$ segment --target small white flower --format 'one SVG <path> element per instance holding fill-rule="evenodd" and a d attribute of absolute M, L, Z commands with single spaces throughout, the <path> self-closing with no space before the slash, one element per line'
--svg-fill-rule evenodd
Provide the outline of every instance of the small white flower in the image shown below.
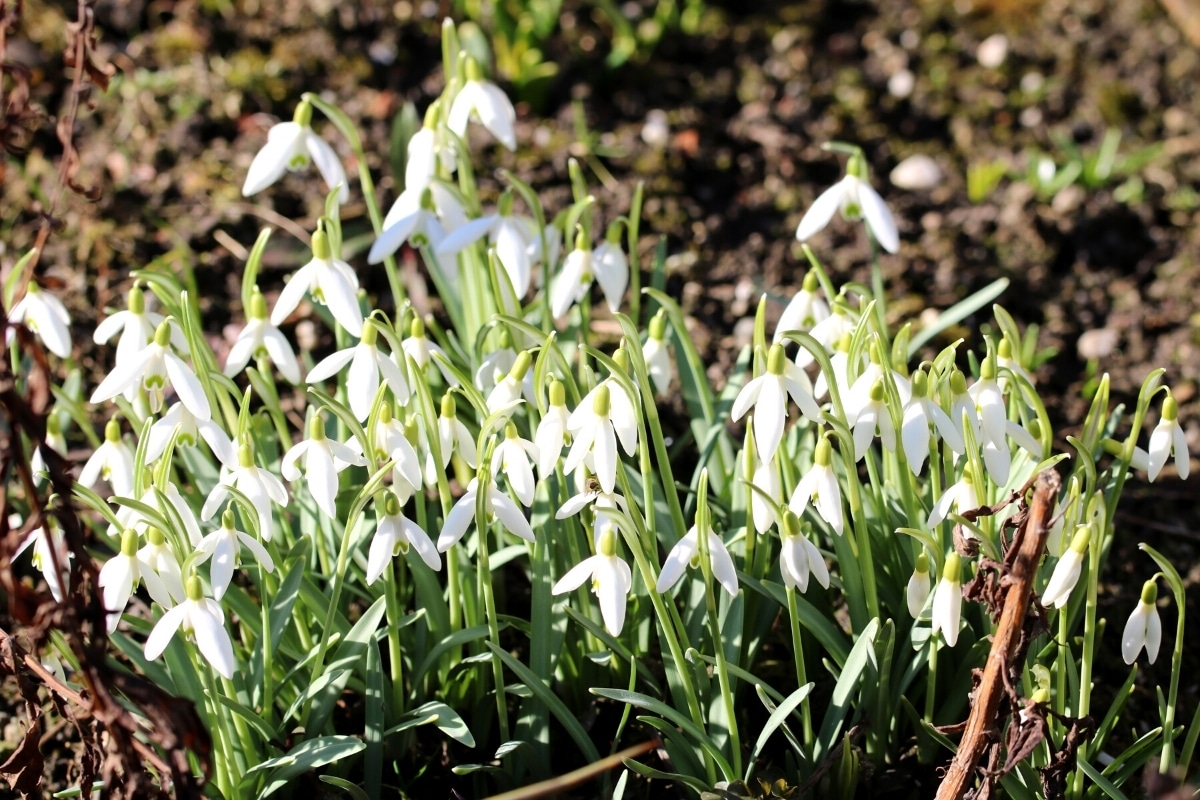
<path fill-rule="evenodd" d="M 453 507 L 444 522 L 437 544 L 437 550 L 443 553 L 461 539 L 475 518 L 476 502 L 479 492 L 479 481 L 478 477 L 471 480 L 465 493 Z M 494 514 L 508 531 L 531 543 L 536 541 L 533 531 L 520 508 L 506 495 L 499 491 L 490 475 L 487 479 L 485 509 L 489 515 Z"/>
<path fill-rule="evenodd" d="M 251 358 L 268 357 L 288 382 L 298 384 L 301 378 L 299 365 L 291 345 L 276 325 L 269 321 L 264 298 L 256 285 L 253 290 L 247 323 L 238 336 L 228 355 L 224 372 L 227 377 L 233 377 L 245 369 Z"/>
<path fill-rule="evenodd" d="M 203 596 L 203 591 L 199 578 L 193 576 L 187 580 L 186 591 L 187 599 L 165 613 L 152 630 L 145 644 L 144 655 L 147 660 L 155 660 L 163 653 L 176 631 L 181 630 L 195 642 L 203 656 L 221 676 L 232 680 L 236 665 L 231 640 L 224 626 L 224 615 L 218 602 Z"/>
<path fill-rule="evenodd" d="M 735 399 L 731 415 L 734 422 L 739 421 L 753 406 L 754 410 L 753 426 L 755 438 L 762 460 L 770 461 L 782 440 L 787 414 L 787 399 L 790 394 L 805 417 L 815 422 L 820 420 L 820 410 L 813 397 L 811 383 L 805 373 L 787 358 L 783 346 L 776 344 L 771 346 L 767 359 L 767 372 L 747 382 Z"/>
<path fill-rule="evenodd" d="M 519 437 L 515 424 L 510 422 L 506 425 L 504 438 L 493 451 L 492 464 L 493 476 L 500 472 L 505 474 L 509 487 L 521 503 L 527 507 L 532 505 L 536 484 L 533 472 L 533 464 L 539 460 L 539 453 L 536 444 Z"/>
<path fill-rule="evenodd" d="M 1162 634 L 1161 621 L 1156 607 L 1157 593 L 1157 584 L 1154 578 L 1144 584 L 1138 604 L 1128 619 L 1122 634 L 1121 648 L 1124 661 L 1131 665 L 1136 659 L 1140 651 L 1145 647 L 1148 663 L 1153 664 L 1157 657 L 1161 642 Z"/>
<path fill-rule="evenodd" d="M 813 465 L 797 484 L 789 503 L 790 510 L 801 518 L 810 501 L 813 502 L 819 514 L 839 536 L 844 532 L 844 521 L 842 500 L 838 481 L 832 467 L 832 447 L 827 436 L 821 436 L 818 441 L 815 448 Z"/>
<path fill-rule="evenodd" d="M 344 204 L 350 197 L 344 168 L 331 146 L 313 132 L 311 126 L 312 107 L 307 101 L 302 101 L 295 110 L 293 121 L 275 124 L 268 132 L 268 141 L 256 155 L 249 168 L 242 191 L 244 197 L 250 196 L 272 185 L 287 171 L 299 171 L 314 162 L 329 188 L 339 187 L 338 202 Z"/>
<path fill-rule="evenodd" d="M 353 336 L 360 336 L 363 328 L 363 316 L 357 297 L 358 281 L 353 269 L 344 261 L 333 257 L 327 234 L 322 230 L 317 230 L 312 237 L 313 258 L 290 278 L 280 295 L 270 317 L 271 325 L 280 326 L 296 308 L 306 293 L 311 292 L 313 299 L 327 306 L 337 323 Z"/>
<path fill-rule="evenodd" d="M 132 529 L 126 529 L 122 534 L 120 552 L 108 560 L 99 572 L 98 583 L 102 590 L 107 619 L 107 627 L 109 634 L 115 630 L 132 594 L 140 580 L 145 582 L 152 598 L 162 597 L 168 601 L 168 607 L 173 604 L 169 591 L 159 578 L 157 572 L 142 564 L 138 556 L 138 533 Z"/>
<path fill-rule="evenodd" d="M 799 518 L 790 511 L 784 513 L 783 531 L 781 537 L 780 569 L 786 588 L 797 589 L 802 593 L 806 592 L 810 577 L 815 577 L 820 585 L 827 589 L 830 584 L 830 577 L 826 563 L 818 548 L 803 534 Z"/>
<path fill-rule="evenodd" d="M 664 593 L 677 583 L 689 565 L 699 566 L 701 554 L 700 528 L 695 523 L 684 537 L 679 540 L 667 555 L 656 584 L 656 592 Z M 704 533 L 713 576 L 731 596 L 736 597 L 738 593 L 738 581 L 735 567 L 731 557 L 722 539 L 709 528 Z"/>
<path fill-rule="evenodd" d="M 69 587 L 70 565 L 73 554 L 68 550 L 63 533 L 56 523 L 50 521 L 28 533 L 13 555 L 14 559 L 32 545 L 33 550 L 31 559 L 34 567 L 42 573 L 55 600 L 61 603 Z"/>
<path fill-rule="evenodd" d="M 436 249 L 442 242 L 448 230 L 454 230 L 467 222 L 465 211 L 455 195 L 441 183 L 435 181 L 424 187 L 408 187 L 396 200 L 382 223 L 382 231 L 368 254 L 368 264 L 377 264 L 397 250 L 406 242 L 417 248 L 427 246 Z"/>
<path fill-rule="evenodd" d="M 560 578 L 552 588 L 552 595 L 559 595 L 576 589 L 591 577 L 593 591 L 597 596 L 606 630 L 614 636 L 619 635 L 624 624 L 628 594 L 632 587 L 632 573 L 627 563 L 616 555 L 616 534 L 614 524 L 607 519 L 603 523 L 598 519 L 595 537 L 598 542 L 596 554 L 579 563 Z"/>
<path fill-rule="evenodd" d="M 672 369 L 669 349 L 665 341 L 666 321 L 665 313 L 661 310 L 650 320 L 647 340 L 643 346 L 642 355 L 647 367 L 647 370 L 656 390 L 659 395 L 666 395 L 669 391 L 672 378 Z"/>
<path fill-rule="evenodd" d="M 80 474 L 79 484 L 91 488 L 102 478 L 109 482 L 115 495 L 127 497 L 132 493 L 134 482 L 134 454 L 126 443 L 122 440 L 119 422 L 114 418 L 105 423 L 105 440 L 94 452 L 85 464 Z"/>
<path fill-rule="evenodd" d="M 561 457 L 566 438 L 569 419 L 570 415 L 565 404 L 565 390 L 560 381 L 552 380 L 548 389 L 549 403 L 546 413 L 540 421 L 535 433 L 534 442 L 539 452 L 538 465 L 539 476 L 543 481 L 553 472 Z"/>
<path fill-rule="evenodd" d="M 852 336 L 857 324 L 856 315 L 842 302 L 836 302 L 832 305 L 830 315 L 815 325 L 808 333 L 829 353 L 833 353 L 838 344 L 844 337 Z M 806 348 L 802 347 L 797 353 L 795 362 L 798 367 L 805 369 L 815 361 L 815 356 Z"/>
<path fill-rule="evenodd" d="M 308 423 L 308 438 L 291 447 L 282 459 L 281 472 L 287 480 L 294 482 L 300 479 L 301 471 L 297 464 L 302 462 L 304 478 L 310 493 L 320 510 L 330 519 L 337 519 L 336 500 L 338 485 L 338 473 L 350 465 L 364 466 L 366 462 L 364 457 L 345 445 L 326 438 L 323 418 L 317 413 L 311 416 Z"/>
<path fill-rule="evenodd" d="M 961 454 L 965 453 L 965 445 L 951 419 L 930 397 L 930 384 L 927 376 L 922 369 L 913 374 L 911 397 L 904 409 L 901 436 L 904 452 L 909 466 L 914 475 L 919 474 L 929 453 L 930 433 L 933 428 L 954 452 Z"/>
<path fill-rule="evenodd" d="M 247 549 L 265 572 L 270 573 L 274 571 L 274 563 L 269 553 L 257 539 L 234 527 L 234 514 L 230 508 L 223 513 L 221 527 L 204 537 L 197 548 L 200 557 L 194 562 L 197 566 L 212 558 L 210 581 L 212 586 L 214 599 L 220 601 L 232 580 L 234 570 L 239 564 L 241 548 Z"/>
<path fill-rule="evenodd" d="M 808 332 L 831 315 L 828 304 L 818 293 L 819 281 L 815 270 L 810 270 L 805 276 L 801 289 L 792 298 L 781 315 L 775 330 L 773 342 L 778 343 L 782 340 L 783 334 L 792 330 Z"/>
<path fill-rule="evenodd" d="M 423 374 L 428 372 L 430 364 L 436 364 L 448 386 L 456 388 L 459 384 L 459 380 L 447 367 L 448 358 L 440 347 L 426 336 L 425 325 L 419 315 L 414 315 L 410 327 L 410 335 L 401 342 L 402 350 L 407 357 L 412 359 L 416 366 Z M 435 354 L 441 358 L 434 358 Z"/>
<path fill-rule="evenodd" d="M 892 453 L 896 450 L 896 436 L 890 412 L 884 401 L 885 391 L 882 379 L 876 381 L 870 392 L 868 401 L 858 409 L 853 426 L 853 434 L 856 461 L 863 459 L 877 432 L 884 448 Z"/>
<path fill-rule="evenodd" d="M 486 402 L 489 414 L 510 414 L 522 401 L 522 396 L 526 391 L 526 384 L 531 384 L 531 375 L 532 357 L 528 351 L 522 351 L 515 359 L 507 373 L 497 381 L 487 395 Z"/>
<path fill-rule="evenodd" d="M 468 59 L 466 65 L 467 81 L 456 95 L 449 112 L 446 125 L 460 138 L 465 137 L 468 120 L 473 118 L 480 122 L 495 138 L 511 151 L 516 149 L 515 125 L 516 119 L 515 111 L 511 101 L 499 87 L 489 81 L 483 80 L 480 67 L 473 59 Z"/>
<path fill-rule="evenodd" d="M 1007 412 L 1002 391 L 998 382 L 994 358 L 988 355 L 982 363 L 980 379 L 970 387 L 969 394 L 973 401 L 981 424 L 980 430 L 984 441 L 998 444 L 1006 443 L 1007 423 Z"/>
<path fill-rule="evenodd" d="M 384 507 L 379 513 L 377 528 L 370 545 L 366 577 L 368 585 L 372 584 L 381 576 L 393 557 L 401 552 L 407 552 L 410 547 L 414 548 L 427 566 L 436 571 L 441 567 L 440 555 L 426 532 L 404 516 L 398 499 L 394 493 L 388 491 L 385 496 Z"/>
<path fill-rule="evenodd" d="M 961 616 L 962 592 L 960 575 L 961 567 L 961 557 L 955 552 L 951 552 L 946 559 L 942 577 L 934 594 L 932 614 L 932 634 L 936 635 L 938 631 L 942 632 L 948 647 L 954 647 L 958 640 Z"/>
<path fill-rule="evenodd" d="M 512 212 L 513 197 L 510 189 L 501 196 L 497 212 L 466 222 L 447 235 L 434 250 L 439 258 L 452 257 L 487 234 L 490 244 L 496 248 L 496 256 L 504 270 L 518 299 L 528 294 L 532 276 L 532 264 L 535 259 L 531 258 L 530 249 L 539 239 L 536 225 L 532 219 Z"/>
<path fill-rule="evenodd" d="M 1079 525 L 1073 537 L 1070 547 L 1059 560 L 1041 597 L 1042 604 L 1047 607 L 1063 608 L 1080 577 L 1083 558 L 1091 538 L 1091 525 Z"/>
<path fill-rule="evenodd" d="M 624 253 L 618 245 L 607 241 L 593 250 L 589 248 L 585 234 L 581 231 L 576 238 L 575 248 L 567 256 L 551 290 L 551 313 L 556 319 L 565 316 L 572 306 L 585 298 L 594 280 L 600 284 L 610 310 L 615 313 L 619 308 L 629 282 L 629 265 Z"/>
<path fill-rule="evenodd" d="M 96 327 L 92 340 L 97 344 L 107 343 L 117 332 L 121 334 L 116 347 L 116 364 L 124 363 L 153 340 L 156 329 L 164 320 L 163 315 L 147 310 L 143 289 L 135 283 L 128 293 L 127 309 L 111 314 Z M 184 354 L 188 352 L 186 337 L 176 322 L 171 319 L 171 342 L 177 351 Z"/>
<path fill-rule="evenodd" d="M 188 365 L 169 349 L 171 338 L 170 323 L 165 321 L 157 327 L 153 341 L 124 363 L 118 363 L 110 374 L 104 378 L 91 397 L 90 402 L 99 403 L 113 398 L 129 389 L 134 389 L 140 385 L 148 394 L 151 412 L 157 413 L 162 407 L 165 387 L 169 382 L 187 408 L 200 420 L 211 420 L 211 407 L 199 380 Z"/>
<path fill-rule="evenodd" d="M 610 493 L 615 490 L 618 459 L 617 442 L 631 457 L 636 450 L 638 433 L 636 410 L 626 392 L 617 381 L 609 378 L 599 384 L 584 397 L 568 419 L 567 428 L 574 438 L 563 466 L 564 472 L 570 474 L 579 469 L 588 453 L 593 456 L 596 476 L 603 490 Z"/>
<path fill-rule="evenodd" d="M 946 490 L 934 506 L 926 522 L 927 528 L 932 528 L 941 523 L 949 514 L 952 508 L 959 513 L 979 507 L 979 502 L 971 469 L 968 467 L 963 470 L 962 478 Z"/>
<path fill-rule="evenodd" d="M 377 346 L 378 330 L 370 319 L 362 325 L 360 344 L 338 351 L 325 358 L 310 371 L 307 380 L 309 384 L 320 383 L 336 375 L 349 365 L 346 382 L 350 408 L 360 421 L 365 421 L 370 414 L 382 377 L 398 403 L 402 405 L 407 403 L 412 393 L 404 373 L 394 360 L 380 352 Z"/>
<path fill-rule="evenodd" d="M 237 459 L 233 441 L 214 420 L 198 420 L 182 402 L 176 402 L 169 407 L 165 415 L 152 425 L 149 432 L 146 453 L 146 464 L 152 464 L 162 455 L 175 432 L 177 446 L 196 446 L 201 438 L 206 442 L 224 466 L 232 466 Z"/>
<path fill-rule="evenodd" d="M 850 158 L 845 177 L 821 194 L 802 218 L 796 233 L 797 240 L 804 242 L 825 227 L 839 209 L 845 219 L 852 220 L 864 218 L 873 237 L 889 254 L 898 252 L 899 240 L 896 224 L 888 207 L 867 180 L 865 158 L 859 153 Z"/>
<path fill-rule="evenodd" d="M 870 360 L 865 369 L 858 376 L 843 397 L 843 408 L 848 422 L 854 420 L 862 409 L 872 401 L 872 394 L 875 390 L 876 385 L 885 379 L 885 371 L 876 345 L 872 343 Z M 893 369 L 890 373 L 896 388 L 897 394 L 902 407 L 910 401 L 912 393 L 911 383 L 908 377 Z M 885 393 L 881 399 L 887 399 Z"/>
<path fill-rule="evenodd" d="M 555 518 L 561 520 L 576 515 L 589 505 L 594 505 L 597 520 L 605 515 L 605 509 L 619 509 L 628 513 L 628 509 L 623 497 L 618 495 L 597 490 L 594 486 L 590 489 L 584 487 L 580 489 L 579 493 L 571 497 L 557 510 Z"/>
<path fill-rule="evenodd" d="M 751 490 L 749 499 L 751 510 L 751 521 L 756 532 L 765 533 L 775 521 L 779 507 L 783 502 L 783 490 L 776 461 L 763 462 L 756 452 L 751 453 L 753 448 L 748 446 L 743 452 L 745 458 L 753 458 L 753 467 L 749 482 L 759 491 Z"/>
<path fill-rule="evenodd" d="M 442 462 L 439 469 L 447 469 L 454 453 L 458 454 L 471 468 L 475 468 L 477 463 L 477 451 L 475 441 L 462 421 L 458 418 L 456 404 L 452 395 L 448 393 L 443 396 L 437 425 L 437 432 Z M 426 455 L 426 482 L 430 485 L 436 484 L 437 476 L 434 467 L 432 448 L 428 448 Z"/>
<path fill-rule="evenodd" d="M 150 525 L 147 529 L 147 544 L 137 551 L 139 574 L 143 580 L 152 599 L 165 609 L 171 608 L 186 598 L 180 565 L 173 549 L 168 545 L 162 532 L 156 527 Z"/>
<path fill-rule="evenodd" d="M 48 350 L 61 358 L 68 358 L 71 354 L 70 319 L 65 307 L 57 298 L 41 289 L 36 282 L 31 281 L 23 298 L 12 307 L 8 315 L 9 325 L 18 325 L 23 324 L 40 337 Z M 16 332 L 10 327 L 6 333 L 6 342 L 10 347 Z"/>
<path fill-rule="evenodd" d="M 907 585 L 906 593 L 907 607 L 910 615 L 915 619 L 919 619 L 929 596 L 931 587 L 927 555 L 923 552 L 918 555 L 914 571 Z"/>
<path fill-rule="evenodd" d="M 1178 474 L 1181 480 L 1186 480 L 1190 472 L 1190 460 L 1186 436 L 1178 421 L 1178 410 L 1177 401 L 1169 393 L 1163 402 L 1161 418 L 1151 435 L 1148 450 L 1148 461 L 1147 466 L 1148 478 L 1152 482 L 1157 478 L 1169 455 L 1173 452 Z"/>
<path fill-rule="evenodd" d="M 229 495 L 229 488 L 233 487 L 245 494 L 255 507 L 259 520 L 259 534 L 264 541 L 270 541 L 274 533 L 271 509 L 272 502 L 286 508 L 289 496 L 284 485 L 276 475 L 255 465 L 253 451 L 247 443 L 238 447 L 238 462 L 236 466 L 225 469 L 219 483 L 213 488 L 201 510 L 201 519 L 209 520 Z"/>

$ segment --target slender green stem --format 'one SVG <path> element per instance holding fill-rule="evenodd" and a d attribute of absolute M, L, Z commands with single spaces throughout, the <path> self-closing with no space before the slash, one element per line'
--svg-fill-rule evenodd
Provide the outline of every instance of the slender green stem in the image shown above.
<path fill-rule="evenodd" d="M 403 610 L 401 604 L 403 572 L 404 567 L 397 563 L 397 559 L 392 559 L 392 569 L 387 572 L 391 579 L 384 588 L 388 634 L 388 643 L 392 692 L 391 712 L 394 718 L 404 714 L 406 696 L 403 672 L 403 648 L 400 636 L 400 622 L 403 616 Z"/>
<path fill-rule="evenodd" d="M 479 529 L 477 558 L 481 579 L 480 584 L 483 596 L 486 618 L 489 631 L 489 637 L 498 647 L 502 646 L 499 633 L 489 556 L 488 536 L 486 528 Z M 496 696 L 496 701 L 501 740 L 506 742 L 510 740 L 510 733 L 503 667 L 503 663 L 498 655 L 493 655 L 492 662 Z M 481 491 L 488 491 L 485 486 Z"/>
<path fill-rule="evenodd" d="M 786 590 L 793 648 L 793 654 L 798 689 L 807 684 L 806 668 L 803 641 L 803 636 L 800 623 L 800 615 L 795 588 L 790 586 Z M 811 703 L 806 699 L 801 705 L 801 711 L 803 731 L 803 742 L 807 753 L 811 754 L 814 741 L 814 735 L 811 714 Z"/>
<path fill-rule="evenodd" d="M 743 774 L 740 735 L 735 705 L 730 682 L 713 581 L 710 556 L 707 552 L 707 537 L 702 530 L 699 537 L 703 551 L 701 556 L 702 572 L 704 584 L 706 608 L 710 632 L 717 664 L 718 679 L 729 728 L 730 747 L 732 751 L 734 774 L 739 775 Z"/>

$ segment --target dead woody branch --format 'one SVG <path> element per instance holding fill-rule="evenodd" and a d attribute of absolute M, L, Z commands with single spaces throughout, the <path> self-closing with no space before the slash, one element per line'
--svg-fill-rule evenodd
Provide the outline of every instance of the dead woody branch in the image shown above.
<path fill-rule="evenodd" d="M 1008 698 L 1012 714 L 1016 710 L 1011 697 L 1028 642 L 1027 626 L 1037 568 L 1042 557 L 1061 480 L 1053 469 L 1041 473 L 1037 478 L 1029 506 L 1022 510 L 1019 525 L 1007 553 L 999 585 L 1004 593 L 1001 613 L 981 680 L 974 695 L 971 709 L 958 750 L 937 793 L 937 800 L 961 800 L 974 783 L 978 766 L 986 753 L 999 747 L 1003 738 L 1000 734 L 1001 701 Z M 988 788 L 994 776 L 984 775 L 985 786 L 979 796 L 989 796 Z"/>

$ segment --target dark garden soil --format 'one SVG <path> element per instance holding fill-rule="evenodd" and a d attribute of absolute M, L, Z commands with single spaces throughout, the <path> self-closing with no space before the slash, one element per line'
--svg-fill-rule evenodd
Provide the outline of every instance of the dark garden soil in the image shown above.
<path fill-rule="evenodd" d="M 671 32 L 646 59 L 608 70 L 609 30 L 579 2 L 567 2 L 560 34 L 547 47 L 560 72 L 542 96 L 519 106 L 518 153 L 491 148 L 488 164 L 512 170 L 539 190 L 551 214 L 569 203 L 567 156 L 600 167 L 586 171 L 606 220 L 626 211 L 636 180 L 647 184 L 641 267 L 666 239 L 669 289 L 681 300 L 715 385 L 723 384 L 749 335 L 758 298 L 767 292 L 776 318 L 806 269 L 793 234 L 803 212 L 842 173 L 844 158 L 820 149 L 831 139 L 860 144 L 901 229 L 901 251 L 882 259 L 894 324 L 945 308 L 1002 276 L 1011 284 L 1000 300 L 1022 326 L 1039 325 L 1038 344 L 1055 355 L 1035 372 L 1062 447 L 1087 410 L 1084 391 L 1099 371 L 1111 374 L 1114 398 L 1130 404 L 1147 372 L 1165 366 L 1193 451 L 1200 447 L 1200 270 L 1200 56 L 1157 3 L 1146 0 L 957 0 L 767 3 L 709 2 L 698 33 Z M 299 174 L 248 200 L 240 197 L 241 182 L 272 121 L 290 116 L 302 91 L 315 91 L 338 103 L 360 126 L 385 203 L 395 197 L 388 159 L 390 122 L 406 100 L 423 110 L 440 88 L 439 21 L 447 3 L 220 0 L 209 2 L 105 2 L 96 8 L 101 56 L 119 75 L 76 126 L 81 180 L 103 192 L 96 203 L 68 193 L 48 208 L 61 151 L 52 128 L 70 85 L 61 68 L 65 26 L 75 5 L 30 0 L 5 58 L 31 68 L 32 99 L 51 117 L 29 138 L 27 154 L 5 162 L 0 200 L 0 259 L 6 271 L 32 243 L 41 215 L 51 212 L 60 225 L 41 258 L 41 274 L 60 285 L 75 317 L 76 355 L 89 381 L 106 369 L 108 355 L 90 344 L 97 308 L 123 306 L 130 270 L 159 262 L 195 271 L 209 336 L 218 352 L 227 349 L 243 315 L 238 299 L 245 252 L 265 224 L 280 227 L 264 262 L 263 291 L 277 292 L 286 274 L 308 258 L 303 240 L 321 210 L 313 175 Z M 1120 624 L 1154 565 L 1135 546 L 1145 540 L 1174 557 L 1191 588 L 1200 578 L 1197 477 L 1179 483 L 1170 467 L 1156 484 L 1132 484 L 1120 513 L 1117 550 L 1101 594 L 1110 627 Z M 1147 155 L 1129 169 L 1042 197 L 1023 176 L 1040 153 L 1064 167 L 1072 148 L 1094 155 L 1110 131 L 1121 134 L 1117 159 Z M 868 244 L 861 227 L 838 219 L 811 243 L 837 281 L 867 280 Z M 944 178 L 929 190 L 902 190 L 888 182 L 890 170 L 914 153 L 932 156 Z M 362 266 L 370 227 L 360 196 L 342 209 L 349 243 Z M 1138 702 L 1153 716 L 1153 685 L 1169 678 L 1168 657 L 1140 674 Z M 979 45 L 997 33 L 1006 36 L 1007 53 L 995 67 L 980 64 Z M 1194 647 L 1180 717 L 1189 720 L 1197 695 Z M 387 291 L 382 275 L 361 275 L 371 292 Z M 1118 663 L 1097 679 L 1121 683 L 1126 669 Z M 992 164 L 1002 177 L 968 192 Z M 414 288 L 424 284 L 412 258 L 404 266 Z M 587 145 L 575 141 L 580 122 L 593 134 Z M 347 156 L 330 125 L 317 128 Z M 982 316 L 954 334 L 974 336 Z M 1167 607 L 1163 628 L 1174 630 L 1175 610 Z M 501 184 L 486 177 L 490 199 Z"/>

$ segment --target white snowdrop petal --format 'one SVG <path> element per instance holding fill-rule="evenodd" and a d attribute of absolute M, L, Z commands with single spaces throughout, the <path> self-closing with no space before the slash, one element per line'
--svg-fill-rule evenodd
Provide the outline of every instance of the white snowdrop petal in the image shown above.
<path fill-rule="evenodd" d="M 596 561 L 603 556 L 591 556 L 573 567 L 558 580 L 552 588 L 552 595 L 559 595 L 577 589 L 592 576 Z"/>
<path fill-rule="evenodd" d="M 206 421 L 211 419 L 211 408 L 207 397 L 199 380 L 189 367 L 174 353 L 166 352 L 165 357 L 166 372 L 174 389 L 187 409 L 199 420 Z"/>
<path fill-rule="evenodd" d="M 144 648 L 144 655 L 147 660 L 151 661 L 156 659 L 163 653 L 181 624 L 187 611 L 186 607 L 181 604 L 170 609 L 158 621 L 147 638 Z"/>
<path fill-rule="evenodd" d="M 310 130 L 306 130 L 305 142 L 308 152 L 322 177 L 331 191 L 339 186 L 338 200 L 339 204 L 345 204 L 349 198 L 349 192 L 346 174 L 340 160 L 330 145 Z"/>
<path fill-rule="evenodd" d="M 858 199 L 865 219 L 872 234 L 883 248 L 890 253 L 897 253 L 899 248 L 899 238 L 894 218 L 882 199 L 869 183 L 860 180 L 858 187 Z"/>
<path fill-rule="evenodd" d="M 826 190 L 817 198 L 801 220 L 796 232 L 796 239 L 802 243 L 823 229 L 831 220 L 841 206 L 846 193 L 848 185 L 845 178 Z"/>

